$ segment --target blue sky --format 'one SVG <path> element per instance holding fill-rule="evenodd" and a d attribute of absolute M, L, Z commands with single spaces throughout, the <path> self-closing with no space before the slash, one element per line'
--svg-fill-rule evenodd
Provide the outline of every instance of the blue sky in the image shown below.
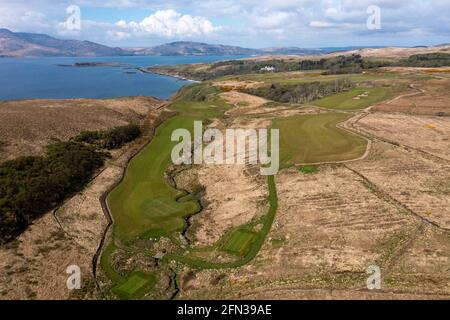
<path fill-rule="evenodd" d="M 311 47 L 393 45 L 402 46 L 430 45 L 450 42 L 450 0 L 421 1 L 413 0 L 231 0 L 0 0 L 0 27 L 5 27 L 14 31 L 41 32 L 62 38 L 69 38 L 89 40 L 115 46 L 140 47 L 181 40 L 197 41 L 254 47 L 285 46 Z M 71 27 L 67 21 L 69 15 L 66 8 L 74 5 L 79 6 L 81 14 L 81 29 Z M 368 8 L 374 5 L 380 10 L 380 29 L 369 29 L 366 22 L 373 11 L 368 12 Z"/>

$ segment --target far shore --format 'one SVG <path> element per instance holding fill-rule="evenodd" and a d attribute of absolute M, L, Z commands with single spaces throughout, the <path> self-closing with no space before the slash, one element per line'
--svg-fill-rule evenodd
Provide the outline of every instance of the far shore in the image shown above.
<path fill-rule="evenodd" d="M 187 81 L 195 83 L 200 83 L 201 81 L 190 79 L 175 73 L 163 72 L 164 71 L 149 70 L 152 68 L 144 67 L 140 67 L 136 69 L 142 72 L 150 74 L 154 74 L 171 77 L 174 78 L 184 81 Z"/>

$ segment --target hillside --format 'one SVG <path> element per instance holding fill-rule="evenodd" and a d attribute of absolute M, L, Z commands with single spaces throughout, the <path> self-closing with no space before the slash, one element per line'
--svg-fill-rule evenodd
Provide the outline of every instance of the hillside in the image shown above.
<path fill-rule="evenodd" d="M 57 39 L 44 34 L 24 33 L 16 33 L 6 29 L 0 29 L 0 56 L 20 57 L 29 56 L 108 56 L 129 55 L 129 53 L 120 48 L 113 48 L 88 41 L 66 40 Z"/>
<path fill-rule="evenodd" d="M 44 34 L 13 32 L 7 29 L 0 29 L 0 57 L 57 56 L 130 56 L 135 55 L 156 56 L 252 56 L 257 59 L 268 59 L 265 57 L 294 58 L 298 56 L 302 58 L 312 58 L 322 55 L 334 56 L 338 55 L 359 54 L 365 57 L 388 58 L 404 57 L 416 54 L 435 52 L 450 52 L 450 46 L 446 44 L 430 47 L 423 46 L 411 48 L 389 47 L 385 48 L 375 47 L 360 48 L 356 47 L 326 48 L 308 49 L 296 47 L 275 47 L 256 49 L 225 45 L 183 41 L 173 42 L 151 47 L 133 48 L 114 48 L 88 41 L 58 39 Z"/>
<path fill-rule="evenodd" d="M 254 55 L 256 56 L 274 54 L 305 55 L 311 55 L 327 53 L 328 51 L 324 49 L 306 49 L 295 47 L 275 47 L 259 49 L 243 48 L 243 47 L 223 45 L 218 45 L 194 42 L 179 41 L 148 48 L 141 49 L 134 52 L 138 54 L 160 56 L 197 56 L 220 55 Z"/>
<path fill-rule="evenodd" d="M 7 29 L 0 29 L 0 57 L 57 56 L 120 56 L 133 55 L 156 56 L 211 56 L 215 55 L 220 56 L 258 56 L 278 54 L 295 55 L 314 55 L 326 53 L 333 51 L 329 49 L 306 49 L 295 47 L 276 47 L 260 49 L 255 49 L 224 45 L 182 41 L 174 42 L 151 47 L 137 48 L 113 48 L 89 41 L 69 40 L 62 40 L 44 34 L 13 32 Z"/>
<path fill-rule="evenodd" d="M 235 46 L 217 45 L 208 44 L 204 43 L 190 42 L 179 41 L 181 42 L 174 42 L 161 45 L 149 48 L 146 48 L 136 51 L 136 54 L 148 55 L 163 56 L 189 56 L 187 55 L 196 56 L 219 55 L 254 55 L 258 54 L 258 50 L 239 47 Z"/>

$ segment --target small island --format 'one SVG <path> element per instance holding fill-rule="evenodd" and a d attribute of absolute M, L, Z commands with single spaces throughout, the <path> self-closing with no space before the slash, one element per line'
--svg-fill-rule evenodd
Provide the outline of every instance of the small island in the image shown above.
<path fill-rule="evenodd" d="M 77 62 L 73 64 L 59 64 L 56 66 L 65 67 L 121 67 L 128 66 L 128 64 L 117 62 Z"/>

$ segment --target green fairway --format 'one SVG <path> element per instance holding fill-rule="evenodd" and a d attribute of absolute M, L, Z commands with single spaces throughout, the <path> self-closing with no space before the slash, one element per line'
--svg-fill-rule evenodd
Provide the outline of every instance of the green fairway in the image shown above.
<path fill-rule="evenodd" d="M 287 118 L 274 120 L 273 127 L 280 129 L 280 161 L 283 166 L 302 164 L 326 162 L 334 162 L 355 159 L 362 156 L 366 152 L 367 140 L 336 127 L 337 124 L 350 118 L 352 115 L 340 113 L 324 113 L 326 114 L 298 116 Z"/>
<path fill-rule="evenodd" d="M 235 230 L 232 234 L 229 240 L 222 246 L 222 250 L 240 256 L 245 256 L 249 251 L 257 235 L 253 232 L 250 232 L 246 230 Z"/>
<path fill-rule="evenodd" d="M 394 97 L 396 93 L 400 92 L 400 87 L 390 87 L 382 86 L 384 87 L 364 88 L 357 88 L 350 91 L 337 94 L 318 100 L 312 102 L 313 105 L 332 109 L 345 110 L 363 109 Z"/>
<path fill-rule="evenodd" d="M 195 199 L 181 199 L 185 194 L 169 185 L 166 180 L 164 174 L 171 163 L 171 151 L 178 142 L 171 142 L 172 131 L 183 128 L 187 129 L 192 133 L 195 120 L 202 120 L 223 114 L 229 106 L 219 99 L 214 99 L 210 101 L 194 101 L 188 100 L 194 98 L 202 100 L 201 94 L 209 94 L 216 92 L 206 85 L 205 89 L 201 90 L 205 85 L 194 85 L 184 89 L 172 108 L 178 111 L 179 115 L 166 121 L 157 130 L 150 144 L 145 147 L 129 164 L 125 177 L 121 184 L 110 193 L 107 199 L 108 205 L 114 220 L 114 236 L 124 242 L 133 240 L 138 237 L 156 237 L 170 234 L 183 229 L 185 225 L 184 218 L 197 212 L 201 208 Z"/>
<path fill-rule="evenodd" d="M 176 200 L 185 194 L 168 185 L 163 175 L 170 163 L 171 151 L 176 142 L 171 142 L 171 135 L 174 130 L 180 128 L 185 128 L 192 131 L 194 118 L 178 116 L 167 121 L 159 127 L 151 143 L 144 148 L 129 164 L 125 178 L 119 186 L 112 191 L 108 197 L 108 204 L 114 219 L 114 236 L 125 242 L 141 236 L 149 237 L 167 235 L 184 227 L 184 217 L 192 214 L 199 210 L 198 202 L 192 200 L 180 202 Z"/>
<path fill-rule="evenodd" d="M 217 90 L 207 84 L 185 87 L 171 106 L 174 110 L 178 111 L 178 115 L 164 122 L 157 130 L 151 142 L 130 161 L 124 179 L 107 197 L 107 203 L 114 222 L 111 242 L 104 250 L 100 260 L 102 268 L 110 280 L 114 282 L 111 291 L 123 299 L 137 299 L 157 283 L 158 275 L 153 273 L 135 272 L 125 277 L 121 276 L 111 262 L 111 256 L 120 247 L 121 251 L 133 246 L 136 240 L 144 238 L 157 238 L 163 236 L 171 238 L 174 232 L 183 230 L 186 225 L 185 218 L 198 212 L 201 208 L 197 199 L 193 196 L 176 189 L 170 185 L 165 174 L 171 164 L 171 153 L 173 148 L 178 142 L 171 142 L 171 135 L 175 129 L 186 129 L 193 133 L 194 120 L 204 120 L 222 115 L 230 106 L 217 97 Z"/>
<path fill-rule="evenodd" d="M 146 292 L 154 287 L 157 281 L 158 276 L 154 273 L 134 272 L 127 278 L 127 280 L 122 283 L 115 286 L 112 290 L 115 294 L 117 294 L 120 298 L 129 300 L 141 298 Z"/>

